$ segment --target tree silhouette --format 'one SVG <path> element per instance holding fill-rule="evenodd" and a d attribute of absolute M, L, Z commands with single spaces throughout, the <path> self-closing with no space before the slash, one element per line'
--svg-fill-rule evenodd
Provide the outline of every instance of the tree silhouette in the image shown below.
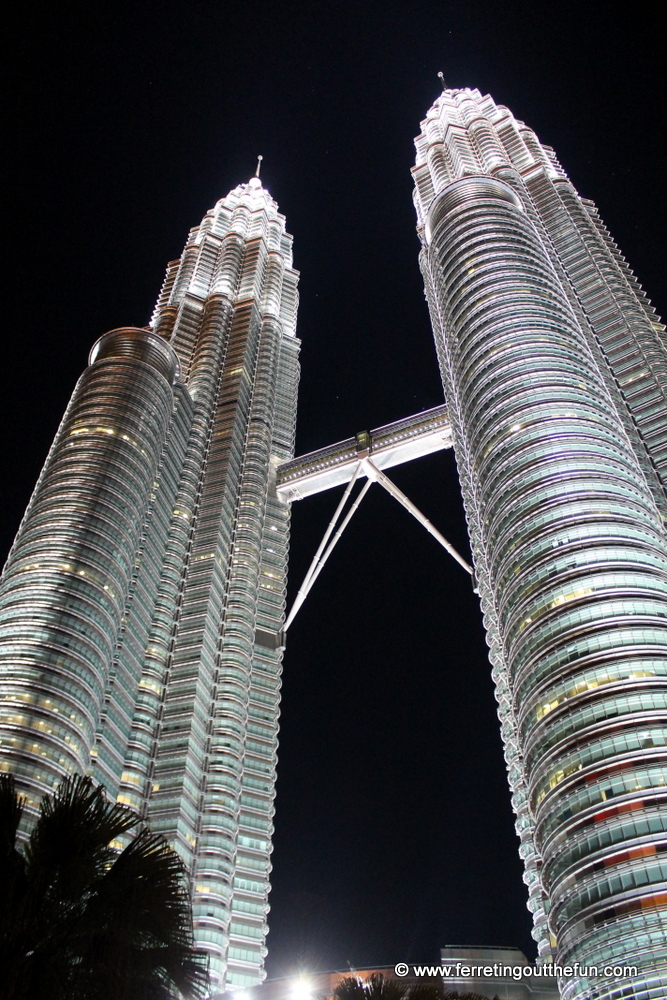
<path fill-rule="evenodd" d="M 353 976 L 342 979 L 333 991 L 333 1000 L 489 1000 L 489 998 L 475 993 L 463 993 L 445 990 L 441 983 L 429 982 L 410 984 L 385 976 L 381 973 L 374 973 L 365 980 Z M 496 996 L 492 1000 L 499 1000 Z"/>
<path fill-rule="evenodd" d="M 143 828 L 121 849 L 117 841 L 138 824 L 138 817 L 130 809 L 109 801 L 103 789 L 86 777 L 68 777 L 53 794 L 42 799 L 39 815 L 23 847 L 16 838 L 23 808 L 11 775 L 1 775 L 0 784 L 0 1000 L 170 1000 L 177 997 L 200 1000 L 208 993 L 207 958 L 193 946 L 191 907 L 181 860 L 162 838 Z"/>

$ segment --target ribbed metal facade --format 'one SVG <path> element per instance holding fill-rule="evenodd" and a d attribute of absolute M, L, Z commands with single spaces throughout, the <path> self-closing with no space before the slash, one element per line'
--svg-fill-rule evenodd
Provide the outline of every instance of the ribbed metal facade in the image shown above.
<path fill-rule="evenodd" d="M 505 109 L 475 90 L 445 91 L 429 112 L 416 141 L 415 198 L 422 245 L 421 262 L 446 393 L 492 663 L 510 783 L 539 953 L 564 965 L 638 965 L 640 976 L 623 981 L 576 976 L 561 985 L 565 998 L 664 998 L 667 993 L 667 558 L 665 478 L 667 360 L 661 326 L 589 202 L 579 197 L 548 147 Z"/>
<path fill-rule="evenodd" d="M 170 264 L 150 328 L 114 330 L 100 339 L 76 388 L 15 541 L 0 584 L 0 767 L 15 772 L 31 806 L 67 772 L 90 772 L 117 800 L 133 807 L 174 844 L 192 873 L 196 941 L 210 952 L 212 978 L 216 987 L 250 985 L 263 979 L 270 865 L 289 516 L 289 507 L 275 492 L 275 467 L 293 456 L 299 343 L 295 336 L 297 279 L 284 217 L 256 177 L 220 201 L 191 234 L 181 259 Z"/>

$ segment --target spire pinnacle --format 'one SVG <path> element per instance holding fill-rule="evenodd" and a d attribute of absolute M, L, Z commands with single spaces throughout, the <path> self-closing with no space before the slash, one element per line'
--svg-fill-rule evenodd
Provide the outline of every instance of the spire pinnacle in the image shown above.
<path fill-rule="evenodd" d="M 442 71 L 441 71 L 436 75 L 440 78 L 443 92 L 446 91 L 447 87 L 444 77 L 444 75 Z"/>
<path fill-rule="evenodd" d="M 259 178 L 260 174 L 261 161 L 263 160 L 263 156 L 262 155 L 258 155 L 257 160 L 258 160 L 256 169 L 255 174 L 254 176 Z"/>

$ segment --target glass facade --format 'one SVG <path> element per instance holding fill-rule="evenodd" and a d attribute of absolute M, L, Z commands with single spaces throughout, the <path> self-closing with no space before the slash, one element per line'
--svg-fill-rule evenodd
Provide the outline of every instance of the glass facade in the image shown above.
<path fill-rule="evenodd" d="M 661 337 L 664 330 L 600 221 L 593 205 L 578 196 L 550 149 L 506 109 L 474 90 L 446 90 L 431 108 L 416 141 L 415 200 L 422 243 L 421 262 L 453 433 L 494 677 L 511 789 L 539 955 L 565 966 L 637 965 L 639 975 L 622 980 L 580 975 L 561 984 L 565 998 L 664 998 L 667 993 L 667 859 L 665 799 L 667 795 L 667 549 L 665 488 L 667 355 Z"/>
<path fill-rule="evenodd" d="M 73 395 L 10 554 L 0 585 L 0 767 L 15 772 L 30 807 L 68 772 L 90 772 L 118 801 L 133 807 L 176 847 L 191 872 L 196 940 L 209 951 L 215 987 L 251 985 L 263 979 L 268 901 L 289 520 L 289 505 L 275 493 L 276 467 L 293 456 L 299 343 L 295 336 L 298 279 L 283 215 L 257 177 L 224 197 L 191 233 L 181 259 L 170 264 L 150 328 L 113 330 L 98 341 Z"/>

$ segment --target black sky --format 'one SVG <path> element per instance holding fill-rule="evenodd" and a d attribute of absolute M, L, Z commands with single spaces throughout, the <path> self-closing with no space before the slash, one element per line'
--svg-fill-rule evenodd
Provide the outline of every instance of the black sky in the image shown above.
<path fill-rule="evenodd" d="M 553 147 L 581 193 L 592 199 L 657 307 L 664 311 L 664 59 L 657 3 L 434 2 L 231 2 L 156 0 L 64 3 L 15 6 L 4 65 L 10 101 L 5 125 L 6 207 L 1 415 L 3 434 L 2 552 L 8 548 L 70 393 L 95 339 L 110 327 L 147 323 L 168 260 L 179 256 L 188 231 L 217 199 L 253 172 L 257 153 L 264 154 L 263 180 L 287 216 L 301 279 L 299 331 L 304 348 L 297 449 L 301 453 L 443 402 L 418 268 L 410 169 L 420 120 L 438 93 L 438 70 L 455 86 L 475 86 L 507 105 Z M 268 969 L 273 976 L 304 969 L 434 959 L 444 943 L 515 945 L 533 953 L 478 606 L 465 575 L 393 501 L 374 486 L 290 632 L 285 665 Z M 393 471 L 394 479 L 459 548 L 468 550 L 452 454 L 444 453 Z M 337 500 L 328 494 L 294 505 L 291 584 L 298 585 Z"/>

